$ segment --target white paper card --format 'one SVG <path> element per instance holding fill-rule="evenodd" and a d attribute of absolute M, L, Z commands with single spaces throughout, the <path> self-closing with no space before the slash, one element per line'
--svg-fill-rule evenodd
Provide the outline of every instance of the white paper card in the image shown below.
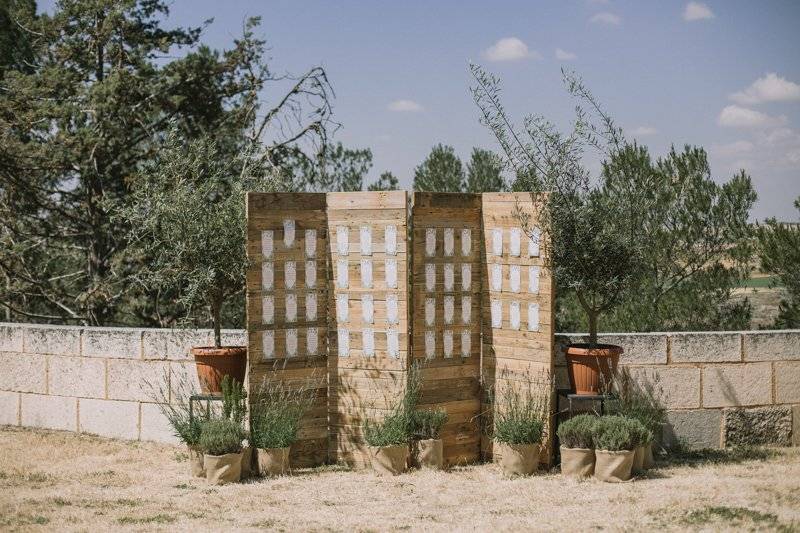
<path fill-rule="evenodd" d="M 345 357 L 349 356 L 349 330 L 345 328 L 338 328 L 338 355 L 341 357 Z"/>
<path fill-rule="evenodd" d="M 431 330 L 426 330 L 425 335 L 425 354 L 427 359 L 433 359 L 435 356 L 435 331 Z"/>
<path fill-rule="evenodd" d="M 317 294 L 313 292 L 309 292 L 306 296 L 305 305 L 306 321 L 317 321 Z"/>
<path fill-rule="evenodd" d="M 454 228 L 444 228 L 444 256 L 450 257 L 454 255 Z"/>
<path fill-rule="evenodd" d="M 295 293 L 286 294 L 285 303 L 286 322 L 291 323 L 296 322 L 297 318 L 297 297 Z"/>
<path fill-rule="evenodd" d="M 491 302 L 491 320 L 493 328 L 502 328 L 502 303 L 500 300 L 496 300 L 492 299 Z"/>
<path fill-rule="evenodd" d="M 462 323 L 466 325 L 471 323 L 471 315 L 472 303 L 471 296 L 462 296 L 461 302 L 462 308 L 461 316 L 462 318 Z"/>
<path fill-rule="evenodd" d="M 510 265 L 509 274 L 509 283 L 511 292 L 518 293 L 520 292 L 520 265 Z"/>
<path fill-rule="evenodd" d="M 305 284 L 307 288 L 316 288 L 316 260 L 310 260 L 305 262 Z"/>
<path fill-rule="evenodd" d="M 263 359 L 270 359 L 275 357 L 274 346 L 274 331 L 270 330 L 266 330 L 262 332 L 262 341 Z"/>
<path fill-rule="evenodd" d="M 272 258 L 274 249 L 274 234 L 273 230 L 265 230 L 261 232 L 261 238 L 262 254 L 263 258 L 268 259 Z"/>
<path fill-rule="evenodd" d="M 435 298 L 429 298 L 431 297 L 425 299 L 425 322 L 426 326 L 433 327 L 435 319 L 435 314 L 436 302 Z"/>
<path fill-rule="evenodd" d="M 436 228 L 426 228 L 425 248 L 426 256 L 431 257 L 435 256 L 436 248 Z"/>
<path fill-rule="evenodd" d="M 512 228 L 510 231 L 509 252 L 511 256 L 515 257 L 519 257 L 521 253 L 521 230 L 518 228 Z"/>
<path fill-rule="evenodd" d="M 318 328 L 313 327 L 306 330 L 306 347 L 307 355 L 312 356 L 317 355 L 318 349 Z"/>
<path fill-rule="evenodd" d="M 369 324 L 373 324 L 374 320 L 374 312 L 373 295 L 361 295 L 362 314 L 362 318 L 363 322 Z"/>
<path fill-rule="evenodd" d="M 284 239 L 284 245 L 287 249 L 292 246 L 295 240 L 295 221 L 292 219 L 283 219 Z"/>
<path fill-rule="evenodd" d="M 496 228 L 492 230 L 492 251 L 493 255 L 498 256 L 502 256 L 503 240 L 503 230 L 500 228 Z"/>
<path fill-rule="evenodd" d="M 444 266 L 444 291 L 453 291 L 454 285 L 454 269 L 455 265 L 451 263 L 445 263 Z"/>
<path fill-rule="evenodd" d="M 470 255 L 471 251 L 471 229 L 465 228 L 461 230 L 461 254 L 465 257 Z"/>
<path fill-rule="evenodd" d="M 313 258 L 316 256 L 317 242 L 317 230 L 313 229 L 306 229 L 305 232 L 305 253 L 307 258 Z"/>
<path fill-rule="evenodd" d="M 361 226 L 359 236 L 360 234 L 360 252 L 362 256 L 372 256 L 372 232 L 370 226 Z"/>
<path fill-rule="evenodd" d="M 347 322 L 349 319 L 349 300 L 347 294 L 336 294 L 336 314 L 338 322 Z"/>
<path fill-rule="evenodd" d="M 386 298 L 387 316 L 387 322 L 390 324 L 399 324 L 398 302 L 397 295 L 393 294 L 389 294 Z"/>
<path fill-rule="evenodd" d="M 444 330 L 443 335 L 443 342 L 444 358 L 452 358 L 453 354 L 453 330 Z"/>
<path fill-rule="evenodd" d="M 272 324 L 274 321 L 274 297 L 271 295 L 266 295 L 262 297 L 262 324 Z"/>
<path fill-rule="evenodd" d="M 453 324 L 454 308 L 454 296 L 450 295 L 444 295 L 444 320 L 445 324 Z"/>
<path fill-rule="evenodd" d="M 470 291 L 471 289 L 472 277 L 470 264 L 461 264 L 461 275 L 462 291 Z"/>
<path fill-rule="evenodd" d="M 529 257 L 538 257 L 540 253 L 540 246 L 541 230 L 538 228 L 534 228 L 531 233 L 529 242 L 528 253 Z"/>
<path fill-rule="evenodd" d="M 502 265 L 498 264 L 492 264 L 491 267 L 491 279 L 490 277 L 491 290 L 499 292 L 502 288 Z"/>
<path fill-rule="evenodd" d="M 262 265 L 262 288 L 265 290 L 272 290 L 274 285 L 274 266 L 272 262 L 263 262 Z"/>
<path fill-rule="evenodd" d="M 397 227 L 393 225 L 389 225 L 385 227 L 385 233 L 384 237 L 385 241 L 385 253 L 388 255 L 397 255 Z"/>
<path fill-rule="evenodd" d="M 510 322 L 510 326 L 512 330 L 520 330 L 520 303 L 517 301 L 512 301 L 509 306 Z"/>
<path fill-rule="evenodd" d="M 539 282 L 540 266 L 529 266 L 529 292 L 533 294 L 539 294 Z"/>
<path fill-rule="evenodd" d="M 470 357 L 471 353 L 471 334 L 470 330 L 462 330 L 461 335 L 461 356 L 465 358 Z"/>
<path fill-rule="evenodd" d="M 286 289 L 294 289 L 296 282 L 296 263 L 293 261 L 286 261 L 284 264 L 284 280 Z"/>
<path fill-rule="evenodd" d="M 287 357 L 294 357 L 297 355 L 298 341 L 298 329 L 286 329 L 286 351 Z"/>
<path fill-rule="evenodd" d="M 348 288 L 349 283 L 348 276 L 348 261 L 345 259 L 338 259 L 337 262 L 337 288 Z"/>
<path fill-rule="evenodd" d="M 375 355 L 374 332 L 372 328 L 366 328 L 362 330 L 362 348 L 364 356 L 371 357 Z"/>
<path fill-rule="evenodd" d="M 399 358 L 399 337 L 398 332 L 395 328 L 391 328 L 387 330 L 387 347 L 388 355 L 393 358 Z"/>
<path fill-rule="evenodd" d="M 425 264 L 425 284 L 427 292 L 432 292 L 435 290 L 436 268 L 436 264 Z"/>
<path fill-rule="evenodd" d="M 539 331 L 539 303 L 528 303 L 528 331 Z"/>
<path fill-rule="evenodd" d="M 397 259 L 385 259 L 385 271 L 387 288 L 396 289 L 398 285 L 397 274 Z"/>
<path fill-rule="evenodd" d="M 372 269 L 372 261 L 369 259 L 362 259 L 360 263 L 361 288 L 372 288 L 373 284 Z"/>
<path fill-rule="evenodd" d="M 337 251 L 340 256 L 347 256 L 349 252 L 349 228 L 345 226 L 338 226 L 336 234 L 337 238 Z"/>

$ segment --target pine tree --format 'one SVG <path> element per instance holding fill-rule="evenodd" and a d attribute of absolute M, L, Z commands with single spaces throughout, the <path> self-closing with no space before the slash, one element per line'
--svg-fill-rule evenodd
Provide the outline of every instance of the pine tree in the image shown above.
<path fill-rule="evenodd" d="M 414 190 L 419 191 L 442 192 L 463 192 L 465 188 L 465 176 L 461 161 L 455 154 L 453 147 L 437 144 L 431 151 L 423 163 L 416 167 L 413 186 Z"/>

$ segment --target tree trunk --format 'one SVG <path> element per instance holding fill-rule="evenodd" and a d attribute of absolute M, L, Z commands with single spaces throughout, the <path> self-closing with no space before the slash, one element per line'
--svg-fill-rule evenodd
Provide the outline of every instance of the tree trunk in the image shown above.
<path fill-rule="evenodd" d="M 221 316 L 222 298 L 218 297 L 214 297 L 211 304 L 211 315 L 214 334 L 214 346 L 219 349 L 222 345 L 221 340 Z"/>
<path fill-rule="evenodd" d="M 598 312 L 587 311 L 588 318 L 589 336 L 589 342 L 592 346 L 597 344 L 598 328 Z"/>

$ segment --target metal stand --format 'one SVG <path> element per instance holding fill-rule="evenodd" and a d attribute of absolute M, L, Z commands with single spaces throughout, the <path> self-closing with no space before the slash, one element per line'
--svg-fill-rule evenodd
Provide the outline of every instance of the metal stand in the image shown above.
<path fill-rule="evenodd" d="M 601 416 L 605 414 L 605 402 L 614 398 L 613 394 L 603 394 L 593 395 L 577 394 L 571 393 L 571 389 L 556 389 L 557 410 L 555 418 L 555 423 L 554 434 L 557 441 L 557 430 L 561 419 L 561 415 L 566 412 L 569 419 L 574 415 L 573 404 L 574 401 L 599 402 L 599 412 L 594 410 L 595 414 L 599 414 Z M 560 397 L 565 397 L 567 400 L 567 407 L 566 411 L 560 410 Z M 557 445 L 554 451 L 557 456 L 557 462 L 560 462 L 560 449 Z"/>
<path fill-rule="evenodd" d="M 189 414 L 190 420 L 194 420 L 194 402 L 206 402 L 206 419 L 210 419 L 210 405 L 212 401 L 217 401 L 222 402 L 223 398 L 221 394 L 194 394 L 189 397 Z"/>

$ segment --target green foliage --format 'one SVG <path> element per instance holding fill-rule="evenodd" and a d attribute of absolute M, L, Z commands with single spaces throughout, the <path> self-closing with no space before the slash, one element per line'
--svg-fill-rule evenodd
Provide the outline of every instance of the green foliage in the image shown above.
<path fill-rule="evenodd" d="M 238 423 L 242 424 L 246 415 L 247 409 L 247 393 L 244 389 L 243 385 L 228 375 L 224 375 L 221 385 L 223 404 L 223 417 Z"/>
<path fill-rule="evenodd" d="M 244 430 L 240 424 L 228 419 L 210 419 L 202 422 L 199 443 L 199 447 L 205 454 L 217 456 L 234 453 L 238 453 L 242 451 L 242 443 L 246 436 Z"/>
<path fill-rule="evenodd" d="M 406 387 L 403 395 L 399 400 L 395 401 L 389 412 L 382 420 L 378 421 L 366 417 L 363 425 L 365 441 L 371 446 L 390 446 L 407 444 L 414 434 L 417 420 L 416 410 L 421 394 L 421 375 L 419 366 L 415 363 L 409 370 Z"/>
<path fill-rule="evenodd" d="M 498 192 L 506 190 L 506 185 L 502 175 L 503 167 L 503 162 L 498 156 L 489 150 L 478 148 L 473 148 L 470 161 L 467 165 L 467 175 L 465 187 L 465 192 L 475 193 L 490 192 Z"/>
<path fill-rule="evenodd" d="M 441 409 L 433 409 L 429 410 L 418 410 L 414 412 L 412 420 L 413 428 L 411 433 L 413 438 L 422 440 L 433 439 L 438 439 L 442 428 L 448 419 L 447 411 Z"/>
<path fill-rule="evenodd" d="M 600 417 L 594 427 L 593 441 L 594 448 L 598 450 L 615 451 L 628 450 L 632 450 L 639 445 L 637 439 L 639 435 L 637 431 L 640 424 L 636 421 L 621 416 L 612 415 Z"/>
<path fill-rule="evenodd" d="M 399 182 L 396 176 L 394 176 L 391 172 L 387 171 L 382 173 L 377 181 L 369 185 L 367 189 L 369 191 L 390 191 L 399 189 Z"/>
<path fill-rule="evenodd" d="M 656 376 L 653 382 L 645 380 L 634 380 L 627 369 L 617 371 L 613 384 L 613 398 L 607 402 L 606 409 L 609 414 L 622 416 L 638 421 L 653 434 L 657 434 L 667 419 L 667 411 L 661 401 L 663 391 Z"/>
<path fill-rule="evenodd" d="M 453 147 L 440 144 L 436 144 L 423 162 L 415 168 L 413 187 L 414 191 L 447 192 L 462 192 L 465 187 L 465 175 L 461 161 L 456 155 Z"/>
<path fill-rule="evenodd" d="M 566 421 L 559 424 L 557 431 L 560 444 L 566 448 L 577 448 L 588 449 L 593 448 L 593 437 L 595 430 L 595 426 L 599 418 L 591 414 L 579 414 Z"/>
<path fill-rule="evenodd" d="M 769 218 L 758 230 L 758 251 L 762 271 L 774 274 L 774 286 L 784 286 L 786 291 L 786 297 L 781 301 L 777 318 L 774 327 L 791 329 L 800 327 L 800 266 L 800 225 L 782 223 L 773 218 Z M 795 202 L 795 207 L 800 211 L 800 197 Z"/>
<path fill-rule="evenodd" d="M 197 415 L 193 416 L 190 407 L 189 398 L 194 392 L 186 373 L 181 373 L 165 371 L 161 379 L 155 382 L 145 380 L 143 386 L 148 396 L 158 407 L 161 412 L 168 421 L 173 430 L 174 435 L 183 443 L 191 447 L 197 447 L 199 443 L 202 421 Z"/>
<path fill-rule="evenodd" d="M 514 380 L 502 379 L 503 385 L 499 390 L 490 390 L 490 401 L 494 406 L 493 421 L 493 433 L 494 439 L 500 442 L 511 444 L 533 444 L 541 441 L 548 414 L 547 406 L 552 384 L 549 377 L 544 381 L 533 379 L 527 375 L 523 375 Z"/>
<path fill-rule="evenodd" d="M 652 432 L 639 421 L 632 418 L 627 418 L 630 422 L 630 426 L 629 430 L 631 434 L 631 437 L 634 448 L 646 445 L 652 443 L 654 436 Z"/>
<path fill-rule="evenodd" d="M 311 407 L 316 396 L 316 389 L 310 381 L 303 384 L 287 384 L 282 381 L 273 379 L 266 379 L 255 394 L 251 405 L 250 426 L 250 441 L 253 447 L 264 449 L 289 447 L 296 441 L 300 423 L 304 415 Z"/>
<path fill-rule="evenodd" d="M 286 179 L 286 188 L 291 191 L 320 192 L 361 191 L 364 185 L 364 180 L 372 165 L 372 153 L 370 149 L 355 149 L 345 148 L 340 141 L 334 145 L 325 146 L 317 157 L 310 158 L 297 148 L 289 151 L 279 163 L 283 172 L 287 174 Z"/>

